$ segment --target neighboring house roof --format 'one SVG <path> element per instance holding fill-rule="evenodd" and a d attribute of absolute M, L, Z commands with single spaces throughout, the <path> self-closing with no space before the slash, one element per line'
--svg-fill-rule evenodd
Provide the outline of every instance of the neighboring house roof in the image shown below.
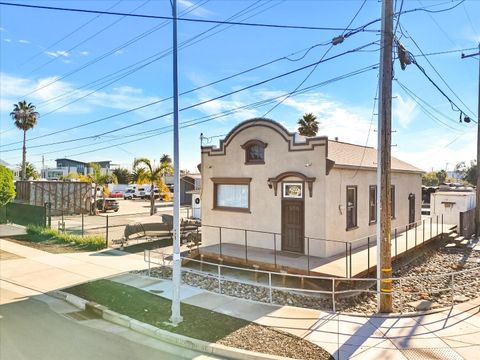
<path fill-rule="evenodd" d="M 77 165 L 82 165 L 87 166 L 89 163 L 79 161 L 71 159 L 65 158 L 62 158 L 54 160 L 57 162 L 57 167 L 59 162 L 67 162 L 73 165 L 73 164 Z M 111 161 L 94 161 L 91 163 L 97 163 L 102 168 L 108 167 L 110 165 Z"/>
<path fill-rule="evenodd" d="M 330 140 L 328 142 L 328 159 L 329 159 L 335 162 L 334 167 L 358 168 L 363 169 L 377 169 L 377 149 L 370 147 Z M 391 170 L 420 173 L 423 173 L 424 171 L 414 166 L 396 158 L 392 157 L 391 160 Z"/>
<path fill-rule="evenodd" d="M 194 179 L 201 179 L 201 174 L 186 174 L 182 176 L 182 178 L 184 177 L 188 177 Z"/>

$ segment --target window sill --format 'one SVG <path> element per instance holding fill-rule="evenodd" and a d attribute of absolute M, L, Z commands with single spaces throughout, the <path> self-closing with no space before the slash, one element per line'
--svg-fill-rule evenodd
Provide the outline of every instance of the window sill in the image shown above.
<path fill-rule="evenodd" d="M 264 165 L 265 163 L 265 161 L 261 161 L 262 160 L 258 161 L 249 161 L 245 162 L 245 165 Z"/>
<path fill-rule="evenodd" d="M 353 226 L 355 227 L 346 228 L 346 231 L 351 231 L 359 228 L 359 226 Z"/>
<path fill-rule="evenodd" d="M 223 211 L 236 212 L 247 213 L 251 213 L 250 209 L 248 208 L 244 208 L 226 207 L 215 207 L 211 209 L 215 211 Z"/>

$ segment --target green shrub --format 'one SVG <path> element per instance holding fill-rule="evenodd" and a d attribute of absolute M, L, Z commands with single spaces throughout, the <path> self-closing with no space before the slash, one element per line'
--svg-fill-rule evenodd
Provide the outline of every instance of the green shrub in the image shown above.
<path fill-rule="evenodd" d="M 105 237 L 98 235 L 89 235 L 83 236 L 59 232 L 58 230 L 47 228 L 45 228 L 33 225 L 29 225 L 27 228 L 27 236 L 26 240 L 36 242 L 40 242 L 47 241 L 57 243 L 61 243 L 70 244 L 82 247 L 91 250 L 97 250 L 105 248 Z"/>
<path fill-rule="evenodd" d="M 14 180 L 12 171 L 0 164 L 0 206 L 7 204 L 9 202 L 15 198 Z"/>

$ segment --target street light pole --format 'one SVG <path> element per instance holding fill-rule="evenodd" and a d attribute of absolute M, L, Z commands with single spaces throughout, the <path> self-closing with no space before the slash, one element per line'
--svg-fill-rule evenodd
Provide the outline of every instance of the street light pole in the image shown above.
<path fill-rule="evenodd" d="M 479 58 L 478 85 L 478 97 L 477 120 L 477 146 L 476 169 L 477 180 L 476 185 L 476 205 L 475 216 L 476 232 L 476 236 L 479 237 L 480 235 L 480 60 Z M 461 57 L 462 59 L 475 56 L 480 56 L 480 42 L 478 45 L 478 52 L 473 54 L 465 55 L 462 53 Z"/>
<path fill-rule="evenodd" d="M 180 167 L 179 154 L 179 126 L 178 85 L 177 52 L 178 48 L 177 43 L 177 15 L 176 0 L 171 0 L 173 23 L 173 91 L 174 109 L 173 113 L 174 119 L 174 187 L 173 226 L 173 260 L 172 283 L 173 287 L 172 292 L 172 296 L 171 315 L 170 320 L 172 324 L 176 325 L 183 321 L 180 311 L 180 295 L 181 273 L 180 242 L 180 200 L 179 196 L 180 188 L 180 180 L 179 171 Z"/>

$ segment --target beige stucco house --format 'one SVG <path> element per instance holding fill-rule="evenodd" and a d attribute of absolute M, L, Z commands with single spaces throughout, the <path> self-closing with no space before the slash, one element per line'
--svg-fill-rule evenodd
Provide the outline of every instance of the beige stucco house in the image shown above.
<path fill-rule="evenodd" d="M 345 250 L 344 244 L 336 241 L 351 241 L 375 235 L 376 199 L 376 149 L 332 140 L 325 137 L 304 138 L 289 132 L 281 125 L 271 120 L 258 118 L 240 123 L 221 141 L 219 147 L 208 146 L 202 147 L 202 241 L 204 246 L 220 242 L 280 251 L 327 257 Z M 421 219 L 421 170 L 400 160 L 392 158 L 393 227 L 403 226 Z M 362 240 L 354 245 L 362 245 Z"/>

